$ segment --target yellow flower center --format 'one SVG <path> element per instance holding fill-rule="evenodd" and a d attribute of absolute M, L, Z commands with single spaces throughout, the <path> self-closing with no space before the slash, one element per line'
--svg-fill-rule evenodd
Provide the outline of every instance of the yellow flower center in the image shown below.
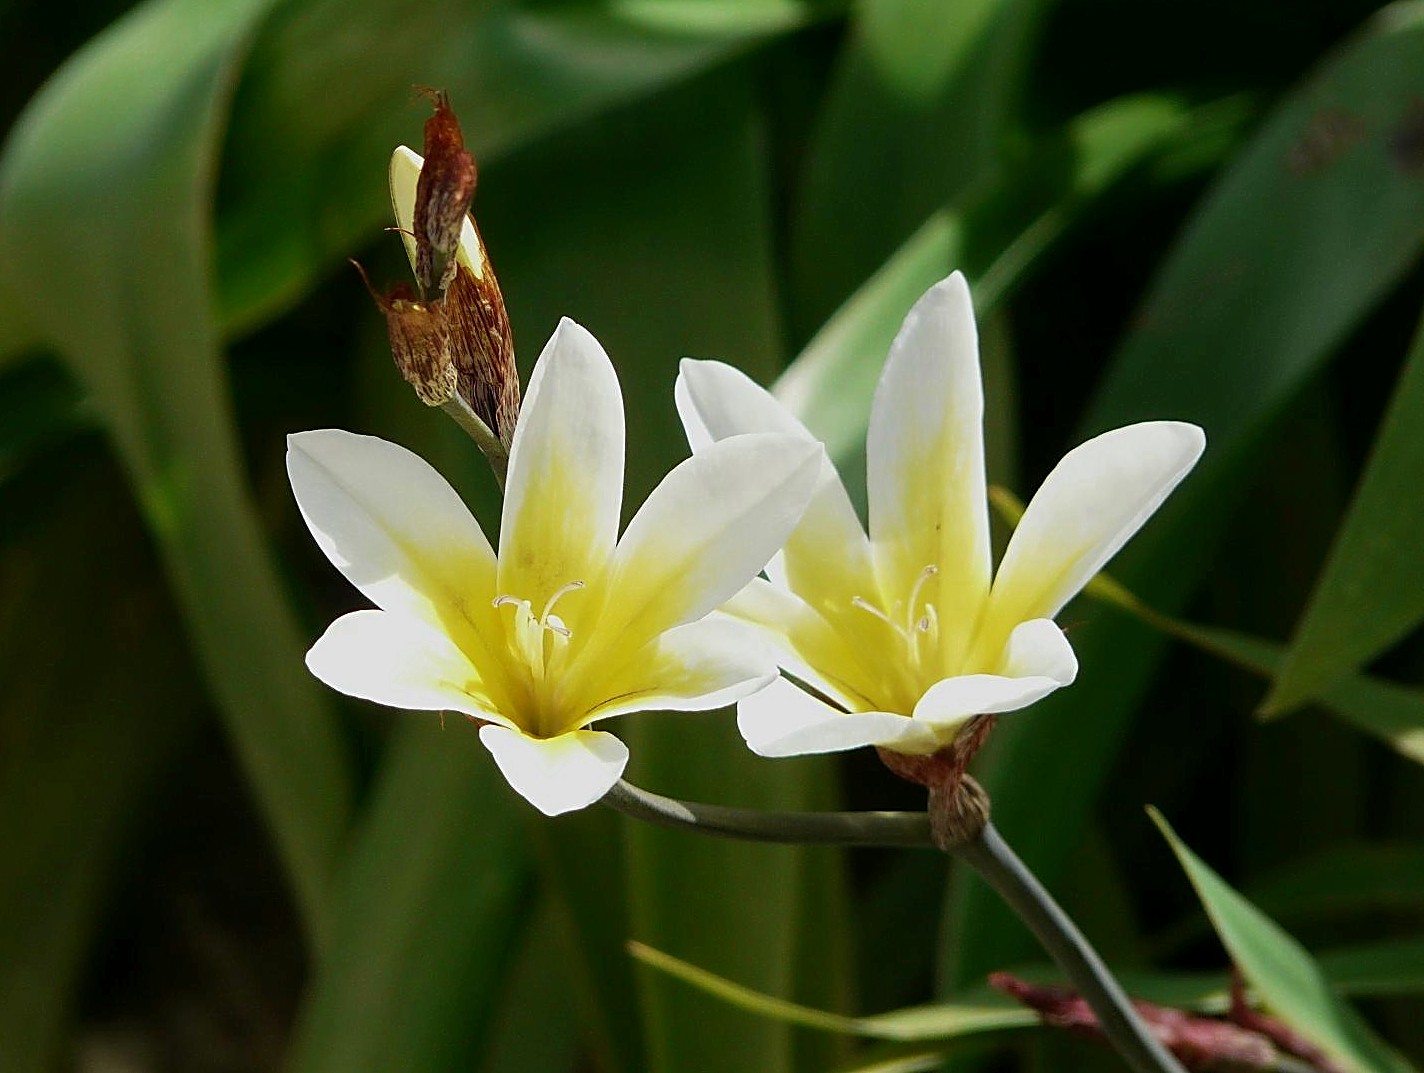
<path fill-rule="evenodd" d="M 510 648 L 524 664 L 529 673 L 536 725 L 527 729 L 535 733 L 554 734 L 559 729 L 543 724 L 557 717 L 551 702 L 552 681 L 549 670 L 569 648 L 572 633 L 561 617 L 553 612 L 556 605 L 566 594 L 585 588 L 584 581 L 573 581 L 557 589 L 548 599 L 539 615 L 534 614 L 531 601 L 511 594 L 494 597 L 493 606 L 499 608 L 508 606 L 514 608 Z"/>
<path fill-rule="evenodd" d="M 851 602 L 853 606 L 868 613 L 885 623 L 904 643 L 909 664 L 917 671 L 937 650 L 939 635 L 939 621 L 935 605 L 924 598 L 926 584 L 939 573 L 938 567 L 932 563 L 921 570 L 903 607 L 903 617 L 898 620 L 860 595 L 853 597 Z"/>

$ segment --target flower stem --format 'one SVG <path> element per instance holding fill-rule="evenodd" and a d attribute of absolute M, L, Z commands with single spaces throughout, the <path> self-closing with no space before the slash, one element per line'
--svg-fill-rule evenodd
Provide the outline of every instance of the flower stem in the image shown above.
<path fill-rule="evenodd" d="M 920 812 L 774 812 L 683 801 L 654 794 L 620 779 L 603 799 L 604 804 L 636 819 L 713 836 L 763 842 L 888 847 L 933 847 L 928 817 Z"/>
<path fill-rule="evenodd" d="M 979 873 L 1033 932 L 1097 1015 L 1105 1035 L 1136 1073 L 1184 1073 L 1182 1067 L 1151 1034 L 1105 964 L 1067 916 L 988 821 L 977 834 L 947 849 Z M 683 801 L 654 794 L 620 779 L 603 799 L 605 804 L 636 819 L 713 836 L 765 842 L 930 848 L 935 845 L 928 814 L 900 812 L 772 812 Z"/>
<path fill-rule="evenodd" d="M 977 872 L 1033 932 L 1093 1010 L 1106 1037 L 1136 1073 L 1183 1073 L 1183 1068 L 1149 1031 L 1105 964 L 1069 918 L 989 822 L 978 835 L 951 850 Z"/>

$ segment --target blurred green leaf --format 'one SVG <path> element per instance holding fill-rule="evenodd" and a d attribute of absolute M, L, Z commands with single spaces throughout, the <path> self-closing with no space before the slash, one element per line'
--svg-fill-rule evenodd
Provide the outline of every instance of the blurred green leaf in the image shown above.
<path fill-rule="evenodd" d="M 65 437 L 93 423 L 93 415 L 87 411 L 75 385 L 62 368 L 50 361 L 32 360 L 10 366 L 0 365 L 0 484 L 8 479 L 32 457 Z"/>
<path fill-rule="evenodd" d="M 207 217 L 214 158 L 224 105 L 248 32 L 267 5 L 261 0 L 154 0 L 136 9 L 76 55 L 33 102 L 10 137 L 0 164 L 0 271 L 42 336 L 72 364 L 107 424 L 157 540 L 201 661 L 297 890 L 298 900 L 314 936 L 322 936 L 325 889 L 350 812 L 351 786 L 338 727 L 301 661 L 301 640 L 273 571 L 244 483 L 211 309 Z"/>
<path fill-rule="evenodd" d="M 1352 1071 L 1408 1071 L 1409 1064 L 1374 1036 L 1365 1023 L 1334 994 L 1329 982 L 1304 948 L 1226 883 L 1177 838 L 1167 821 L 1154 808 L 1148 811 L 1172 847 L 1237 968 L 1270 1010 L 1303 1036 Z"/>
<path fill-rule="evenodd" d="M 132 841 L 134 822 L 154 797 L 154 783 L 191 739 L 197 720 L 183 640 L 168 625 L 170 610 L 155 588 L 138 524 L 108 481 L 111 474 L 88 453 L 78 479 L 51 472 L 44 479 L 68 486 L 43 527 L 0 551 L 0 746 L 0 1067 L 10 1073 L 48 1073 L 59 1066 L 64 1032 L 113 876 Z M 73 465 L 76 459 L 65 456 L 52 463 Z"/>
<path fill-rule="evenodd" d="M 568 977 L 567 948 L 561 937 L 555 911 L 545 898 L 526 923 L 520 949 L 495 998 L 495 1007 L 486 1061 L 479 1066 L 488 1073 L 566 1073 L 576 1065 L 579 1039 L 572 984 Z"/>
<path fill-rule="evenodd" d="M 352 248 L 375 238 L 390 212 L 385 172 L 392 148 L 405 142 L 419 149 L 421 125 L 428 112 L 411 87 L 434 85 L 448 90 L 470 145 L 484 169 L 511 152 L 613 107 L 665 89 L 808 20 L 808 4 L 664 3 L 518 5 L 500 0 L 372 0 L 354 5 L 344 0 L 301 0 L 280 6 L 262 29 L 238 90 L 222 178 L 218 232 L 220 308 L 226 325 L 248 327 L 295 300 Z"/>
<path fill-rule="evenodd" d="M 522 927 L 535 905 L 525 829 L 529 808 L 505 786 L 468 720 L 454 719 L 443 729 L 426 713 L 417 713 L 398 731 L 388 750 L 366 819 L 358 826 L 335 904 L 330 953 L 318 964 L 293 1041 L 288 1068 L 295 1073 L 419 1073 L 472 1068 L 481 1061 Z"/>
<path fill-rule="evenodd" d="M 1006 183 L 994 196 L 936 212 L 835 312 L 778 380 L 775 393 L 825 442 L 832 457 L 843 464 L 863 445 L 873 393 L 885 355 L 906 313 L 923 292 L 955 268 L 964 268 L 973 278 L 978 317 L 985 318 L 1016 290 L 1038 258 L 1128 172 L 1155 152 L 1233 119 L 1236 111 L 1227 101 L 1191 111 L 1174 99 L 1154 94 L 1117 98 L 1074 119 L 1062 133 L 1062 145 L 1049 143 L 1041 158 L 1022 170 L 1023 179 Z M 1050 191 L 1040 189 L 1045 172 L 1054 175 Z"/>
<path fill-rule="evenodd" d="M 1317 699 L 1321 705 L 1356 728 L 1375 737 L 1405 757 L 1424 764 L 1424 691 L 1394 684 L 1369 676 L 1352 674 L 1324 691 Z M 1106 575 L 1099 575 L 1085 592 L 1125 610 L 1167 634 L 1237 666 L 1270 679 L 1284 659 L 1285 645 L 1221 628 L 1192 624 L 1156 611 Z"/>
<path fill-rule="evenodd" d="M 1320 579 L 1279 668 L 1273 688 L 1261 706 L 1263 713 L 1283 714 L 1373 659 L 1424 618 L 1424 559 L 1417 536 L 1424 525 L 1424 500 L 1418 493 L 1424 478 L 1424 324 L 1420 327 L 1375 442 L 1371 458 Z M 1424 131 L 1423 104 L 1414 121 Z"/>
<path fill-rule="evenodd" d="M 941 1004 L 910 1008 L 877 1015 L 850 1017 L 814 1009 L 757 992 L 641 943 L 629 943 L 630 952 L 640 961 L 724 1002 L 766 1018 L 821 1031 L 895 1041 L 919 1041 L 947 1038 L 1038 1024 L 1037 1014 L 1009 1000 L 987 997 L 979 1004 Z"/>
<path fill-rule="evenodd" d="M 985 176 L 1003 151 L 1017 114 L 1023 72 L 1048 0 L 868 0 L 858 6 L 807 156 L 790 249 L 797 326 L 809 328 L 821 323 L 935 211 Z"/>
<path fill-rule="evenodd" d="M 1143 419 L 1180 418 L 1204 425 L 1209 442 L 1204 461 L 1119 559 L 1118 574 L 1158 606 L 1171 609 L 1185 599 L 1208 569 L 1216 541 L 1230 520 L 1249 470 L 1245 458 L 1284 406 L 1417 259 L 1424 242 L 1424 188 L 1398 151 L 1395 134 L 1424 90 L 1424 5 L 1409 3 L 1390 7 L 1318 68 L 1306 84 L 1287 96 L 1201 204 L 1158 275 L 1081 428 L 1085 434 Z M 1051 888 L 1065 866 L 1164 649 L 1160 641 L 1125 622 L 1089 622 L 1074 634 L 1081 670 L 1078 682 L 1019 717 L 1000 723 L 980 769 L 994 802 L 996 822 L 1011 835 L 1021 856 Z M 946 923 L 948 976 L 960 983 L 1024 954 L 1030 941 L 1021 926 L 980 885 L 956 885 Z"/>
<path fill-rule="evenodd" d="M 1400 938 L 1322 953 L 1318 959 L 1321 968 L 1336 987 L 1349 993 L 1362 996 L 1376 996 L 1424 993 L 1424 936 Z"/>

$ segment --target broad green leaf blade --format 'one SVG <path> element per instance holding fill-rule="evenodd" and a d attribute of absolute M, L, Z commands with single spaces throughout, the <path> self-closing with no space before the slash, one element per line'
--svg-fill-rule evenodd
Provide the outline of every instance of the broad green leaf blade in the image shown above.
<path fill-rule="evenodd" d="M 816 334 L 777 382 L 776 393 L 826 445 L 832 457 L 842 463 L 853 458 L 864 442 L 871 401 L 886 352 L 906 312 L 927 288 L 958 267 L 973 276 L 976 312 L 982 320 L 1011 295 L 1043 253 L 1125 175 L 1156 152 L 1232 121 L 1239 110 L 1224 101 L 1191 112 L 1174 99 L 1155 95 L 1121 97 L 1076 117 L 1033 165 L 1024 169 L 1025 178 L 1001 186 L 996 196 L 934 213 L 855 291 Z M 1044 173 L 1056 174 L 1054 187 L 1047 197 L 1040 188 Z"/>
<path fill-rule="evenodd" d="M 1148 811 L 1171 846 L 1239 971 L 1268 1007 L 1303 1036 L 1354 1073 L 1369 1071 L 1404 1073 L 1412 1067 L 1375 1036 L 1353 1010 L 1335 994 L 1325 976 L 1303 947 L 1226 883 L 1177 837 L 1166 820 L 1154 808 Z"/>
<path fill-rule="evenodd" d="M 224 103 L 248 30 L 267 5 L 261 0 L 155 0 L 135 10 L 72 59 L 30 107 L 7 143 L 0 167 L 0 270 L 40 334 L 72 364 L 108 427 L 157 540 L 195 646 L 241 759 L 288 868 L 308 926 L 320 938 L 325 890 L 350 810 L 350 779 L 337 725 L 301 660 L 302 642 L 273 570 L 244 481 L 211 309 L 208 231 L 209 185 Z"/>
<path fill-rule="evenodd" d="M 335 906 L 331 950 L 318 966 L 297 1026 L 287 1068 L 294 1073 L 426 1073 L 475 1067 L 483 1053 L 520 932 L 535 904 L 525 829 L 530 810 L 507 788 L 467 720 L 451 720 L 443 730 L 429 713 L 417 713 L 394 736 L 365 821 L 357 828 Z"/>
<path fill-rule="evenodd" d="M 808 20 L 807 4 L 712 5 L 697 21 L 686 4 L 522 6 L 490 0 L 431 0 L 417 5 L 401 0 L 301 0 L 280 6 L 261 31 L 238 92 L 222 179 L 223 205 L 218 221 L 220 307 L 225 325 L 248 327 L 296 299 L 353 247 L 376 240 L 390 210 L 384 170 L 393 147 L 404 142 L 418 149 L 426 105 L 413 96 L 413 85 L 446 88 L 483 170 L 503 156 L 618 105 L 662 91 Z"/>
<path fill-rule="evenodd" d="M 1376 657 L 1424 618 L 1424 559 L 1418 537 L 1424 525 L 1424 499 L 1418 494 L 1424 476 L 1424 324 L 1420 325 L 1351 508 L 1342 525 L 1325 568 L 1283 660 L 1273 687 L 1262 706 L 1263 713 L 1283 714 Z"/>
<path fill-rule="evenodd" d="M 530 917 L 524 930 L 521 947 L 500 984 L 485 1061 L 478 1067 L 488 1073 L 566 1073 L 578 1062 L 578 1023 L 566 955 L 554 909 L 545 898 Z"/>
<path fill-rule="evenodd" d="M 877 1015 L 850 1017 L 803 1006 L 750 989 L 641 943 L 629 943 L 630 952 L 640 961 L 724 1002 L 766 1018 L 820 1031 L 893 1041 L 919 1041 L 943 1039 L 1038 1024 L 1037 1015 L 1012 1001 L 988 995 L 976 1003 L 953 1003 L 908 1008 Z"/>
<path fill-rule="evenodd" d="M 937 209 L 951 201 L 994 164 L 1015 121 L 1024 67 L 1044 11 L 1052 5 L 1045 0 L 873 0 L 859 5 L 808 154 L 790 253 L 798 327 L 820 324 Z"/>
<path fill-rule="evenodd" d="M 44 525 L 0 550 L 0 735 L 0 847 L 0 1068 L 10 1073 L 49 1073 L 60 1066 L 64 1035 L 115 872 L 123 872 L 135 821 L 156 795 L 155 783 L 190 742 L 198 722 L 187 655 L 152 567 L 139 523 L 113 484 L 110 469 L 92 451 L 51 460 L 45 483 L 64 488 Z M 6 530 L 18 524 L 13 494 L 5 501 Z M 66 474 L 58 467 L 80 465 Z"/>
<path fill-rule="evenodd" d="M 1203 202 L 1162 268 L 1080 431 L 1085 435 L 1138 420 L 1178 418 L 1203 424 L 1209 442 L 1204 460 L 1147 528 L 1135 537 L 1113 569 L 1155 605 L 1171 609 L 1183 602 L 1209 567 L 1210 555 L 1249 475 L 1246 457 L 1284 406 L 1417 259 L 1424 244 L 1424 187 L 1394 155 L 1392 136 L 1424 90 L 1424 7 L 1412 3 L 1387 9 L 1285 98 Z M 1000 824 L 1038 876 L 1052 889 L 1080 835 L 1165 646 L 1130 622 L 1089 622 L 1073 638 L 1082 671 L 1076 683 L 1023 714 L 1000 722 L 981 770 Z M 1022 929 L 985 889 L 967 883 L 955 891 L 945 931 L 954 941 L 949 977 L 962 983 L 1029 950 Z M 1321 138 L 1341 116 L 1359 137 Z"/>

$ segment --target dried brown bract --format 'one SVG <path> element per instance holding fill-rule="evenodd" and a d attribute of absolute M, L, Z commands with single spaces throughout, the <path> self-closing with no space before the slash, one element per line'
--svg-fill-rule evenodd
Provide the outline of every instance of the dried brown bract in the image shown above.
<path fill-rule="evenodd" d="M 433 100 L 434 112 L 424 126 L 424 165 L 417 185 L 413 230 L 416 247 L 415 271 L 422 296 L 427 299 L 445 294 L 456 274 L 456 258 L 461 232 L 476 188 L 477 172 L 474 158 L 465 148 L 459 123 L 444 91 L 422 90 Z"/>

